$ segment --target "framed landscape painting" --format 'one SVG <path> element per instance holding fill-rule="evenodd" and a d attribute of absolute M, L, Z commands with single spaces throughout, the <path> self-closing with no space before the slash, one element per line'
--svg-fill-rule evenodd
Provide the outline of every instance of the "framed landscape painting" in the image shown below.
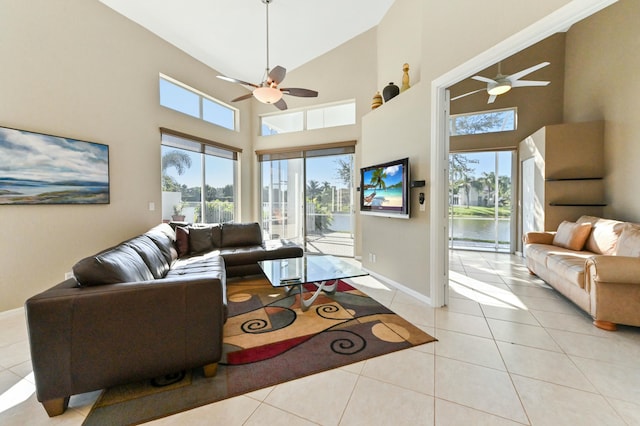
<path fill-rule="evenodd" d="M 23 204 L 108 204 L 110 200 L 109 171 L 109 147 L 106 145 L 5 127 L 0 127 L 0 205 Z"/>

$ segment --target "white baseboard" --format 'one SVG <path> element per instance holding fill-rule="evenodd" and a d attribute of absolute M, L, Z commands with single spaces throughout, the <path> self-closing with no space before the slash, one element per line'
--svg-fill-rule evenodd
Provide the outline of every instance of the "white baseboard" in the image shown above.
<path fill-rule="evenodd" d="M 399 283 L 375 272 L 369 270 L 365 268 L 361 268 L 368 273 L 373 277 L 383 282 L 392 286 L 406 294 L 422 302 L 432 306 L 431 298 L 422 294 Z"/>

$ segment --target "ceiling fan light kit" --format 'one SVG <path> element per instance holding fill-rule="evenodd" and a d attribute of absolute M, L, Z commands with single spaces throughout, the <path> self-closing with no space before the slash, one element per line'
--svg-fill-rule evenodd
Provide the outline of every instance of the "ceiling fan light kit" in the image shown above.
<path fill-rule="evenodd" d="M 538 70 L 549 65 L 549 62 L 543 62 L 511 75 L 502 75 L 500 70 L 501 64 L 498 62 L 498 74 L 493 79 L 477 75 L 470 78 L 487 84 L 486 89 L 480 89 L 457 96 L 451 99 L 453 101 L 479 92 L 486 91 L 489 96 L 488 103 L 493 103 L 497 96 L 507 93 L 513 88 L 520 87 L 537 87 L 549 85 L 551 83 L 547 81 L 521 80 L 521 78 Z"/>
<path fill-rule="evenodd" d="M 511 90 L 512 86 L 511 82 L 505 79 L 506 80 L 498 81 L 495 83 L 490 83 L 488 86 L 487 91 L 489 95 L 495 96 L 504 94 Z"/>
<path fill-rule="evenodd" d="M 278 88 L 278 85 L 284 80 L 286 73 L 286 69 L 280 66 L 270 69 L 269 64 L 269 14 L 268 10 L 269 6 L 275 0 L 261 0 L 262 3 L 266 5 L 266 67 L 264 80 L 259 85 L 236 79 L 224 76 L 216 76 L 219 78 L 231 82 L 236 83 L 254 88 L 252 93 L 234 98 L 232 102 L 244 100 L 253 97 L 262 103 L 275 105 L 279 110 L 285 110 L 288 108 L 286 102 L 282 98 L 284 94 L 291 96 L 304 97 L 318 97 L 318 92 L 313 90 L 300 88 Z"/>
<path fill-rule="evenodd" d="M 268 104 L 274 104 L 279 101 L 283 97 L 283 93 L 278 89 L 270 87 L 260 87 L 253 90 L 253 96 L 258 100 L 263 103 Z"/>

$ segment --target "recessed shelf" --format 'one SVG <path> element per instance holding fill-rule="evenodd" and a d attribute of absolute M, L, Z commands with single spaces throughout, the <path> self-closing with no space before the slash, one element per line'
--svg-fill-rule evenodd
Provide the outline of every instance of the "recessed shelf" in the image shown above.
<path fill-rule="evenodd" d="M 548 204 L 551 206 L 579 206 L 586 207 L 584 206 L 603 207 L 608 205 L 605 203 L 580 203 L 560 202 L 553 202 Z"/>
<path fill-rule="evenodd" d="M 601 180 L 604 178 L 600 177 L 582 177 L 578 178 L 546 178 L 545 181 L 572 181 L 591 180 Z"/>

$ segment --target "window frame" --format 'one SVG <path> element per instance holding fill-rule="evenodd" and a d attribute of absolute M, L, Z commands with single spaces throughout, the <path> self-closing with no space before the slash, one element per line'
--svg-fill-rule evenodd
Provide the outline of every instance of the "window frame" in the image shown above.
<path fill-rule="evenodd" d="M 291 109 L 281 112 L 280 111 L 276 112 L 261 114 L 259 116 L 259 122 L 260 136 L 270 136 L 282 134 L 314 130 L 353 125 L 357 124 L 357 105 L 355 99 L 348 99 L 346 100 L 296 109 Z M 311 111 L 316 112 L 347 105 L 353 105 L 353 123 L 334 125 L 309 128 L 307 115 Z M 302 113 L 302 124 L 301 128 L 296 128 L 295 130 L 283 131 L 279 133 L 275 133 L 265 134 L 263 130 L 265 125 L 263 120 L 266 118 L 298 114 Z"/>
<path fill-rule="evenodd" d="M 518 126 L 518 107 L 508 107 L 506 108 L 502 108 L 490 110 L 486 110 L 470 112 L 466 113 L 454 114 L 449 115 L 449 124 L 450 136 L 465 136 L 498 133 L 513 131 L 517 130 Z M 506 111 L 513 111 L 513 128 L 508 129 L 504 130 L 488 131 L 473 133 L 459 133 L 455 132 L 456 127 L 455 124 L 457 118 L 461 117 L 478 116 L 495 113 L 503 112 Z"/>
<path fill-rule="evenodd" d="M 206 209 L 205 189 L 207 184 L 205 162 L 206 164 L 206 156 L 216 157 L 233 161 L 233 212 L 234 220 L 238 217 L 240 210 L 240 172 L 241 168 L 240 161 L 242 149 L 213 141 L 162 127 L 160 128 L 161 138 L 161 150 L 165 147 L 188 151 L 200 154 L 201 158 L 201 176 L 200 189 L 201 193 L 200 200 L 201 215 L 199 223 L 205 223 Z M 165 140 L 165 136 L 171 138 L 176 138 L 185 142 L 185 146 L 178 143 Z M 193 145 L 193 149 L 186 146 Z M 161 192 L 163 187 L 161 178 Z M 164 211 L 164 204 L 161 209 Z M 195 147 L 199 144 L 199 148 Z"/>
<path fill-rule="evenodd" d="M 232 106 L 218 99 L 162 73 L 159 73 L 159 79 L 158 83 L 159 93 L 159 104 L 163 107 L 192 117 L 225 129 L 238 132 L 239 130 L 239 109 Z M 198 96 L 198 116 L 189 114 L 162 102 L 162 96 L 161 85 L 163 80 L 194 95 Z M 233 124 L 233 128 L 228 127 L 205 118 L 205 100 L 221 107 L 228 111 L 233 115 L 232 120 Z"/>

